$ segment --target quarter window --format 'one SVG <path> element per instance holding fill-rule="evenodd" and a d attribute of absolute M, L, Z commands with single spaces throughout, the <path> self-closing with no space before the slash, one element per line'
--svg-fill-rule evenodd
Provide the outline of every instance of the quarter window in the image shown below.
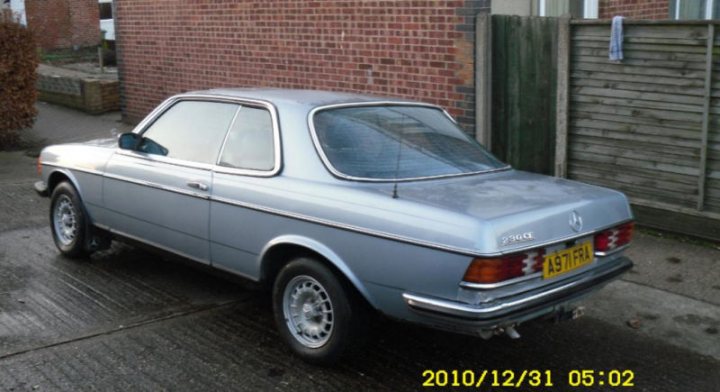
<path fill-rule="evenodd" d="M 143 139 L 137 150 L 145 153 L 166 156 L 171 158 L 195 162 L 211 164 L 215 163 L 225 135 L 239 106 L 235 104 L 197 101 L 182 101 L 175 104 L 158 118 L 143 134 Z"/>
<path fill-rule="evenodd" d="M 273 140 L 273 129 L 272 118 L 268 110 L 251 107 L 242 107 L 228 135 L 219 164 L 221 166 L 233 168 L 266 171 L 274 169 L 275 155 Z"/>

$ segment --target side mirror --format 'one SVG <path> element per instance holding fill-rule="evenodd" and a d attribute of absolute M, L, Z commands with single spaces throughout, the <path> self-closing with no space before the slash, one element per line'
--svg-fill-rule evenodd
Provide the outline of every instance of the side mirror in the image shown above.
<path fill-rule="evenodd" d="M 118 141 L 118 145 L 120 149 L 131 150 L 135 150 L 141 138 L 138 134 L 132 133 L 124 133 L 119 136 Z"/>

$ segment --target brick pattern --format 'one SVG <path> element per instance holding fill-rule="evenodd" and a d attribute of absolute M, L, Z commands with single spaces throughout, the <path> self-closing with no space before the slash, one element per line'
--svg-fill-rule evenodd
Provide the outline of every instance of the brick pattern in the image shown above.
<path fill-rule="evenodd" d="M 97 0 L 25 0 L 25 7 L 28 26 L 36 36 L 39 46 L 45 49 L 55 49 L 98 45 L 100 41 L 99 16 L 99 8 Z"/>
<path fill-rule="evenodd" d="M 191 2 L 176 0 L 136 0 L 115 2 L 116 30 L 124 117 L 130 121 L 138 121 L 167 96 L 189 90 L 225 86 L 261 86 L 318 89 L 370 93 L 411 98 L 435 103 L 447 108 L 469 131 L 474 124 L 474 18 L 480 11 L 489 10 L 489 0 L 404 0 L 386 1 L 364 0 L 216 0 L 199 0 Z"/>
<path fill-rule="evenodd" d="M 598 12 L 599 18 L 604 19 L 612 18 L 614 16 L 618 15 L 633 19 L 669 19 L 669 10 L 670 0 L 600 0 Z"/>

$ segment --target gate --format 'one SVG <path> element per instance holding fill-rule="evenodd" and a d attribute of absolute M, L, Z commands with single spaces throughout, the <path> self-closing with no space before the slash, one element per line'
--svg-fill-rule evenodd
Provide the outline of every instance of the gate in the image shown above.
<path fill-rule="evenodd" d="M 485 61 L 485 69 L 478 72 L 490 72 L 485 77 L 489 91 L 485 91 L 486 102 L 479 96 L 484 93 L 478 89 L 478 100 L 486 107 L 484 111 L 486 116 L 485 132 L 489 132 L 484 141 L 497 157 L 518 169 L 547 174 L 552 174 L 554 170 L 557 99 L 557 86 L 558 28 L 560 18 L 494 15 L 478 17 L 478 42 L 485 40 L 486 47 L 478 46 L 478 61 Z M 481 108 L 477 115 L 484 115 Z"/>

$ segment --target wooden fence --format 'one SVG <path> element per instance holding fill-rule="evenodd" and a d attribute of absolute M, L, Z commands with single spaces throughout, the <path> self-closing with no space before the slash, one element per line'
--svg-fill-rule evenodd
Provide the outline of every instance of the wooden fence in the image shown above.
<path fill-rule="evenodd" d="M 558 19 L 557 24 L 557 55 L 553 64 L 556 83 L 554 96 L 542 95 L 540 99 L 555 100 L 555 120 L 551 132 L 555 133 L 554 171 L 556 175 L 620 190 L 629 196 L 639 222 L 647 225 L 720 240 L 720 21 L 625 21 L 624 26 L 624 60 L 615 64 L 608 60 L 610 21 L 595 21 Z M 493 80 L 495 72 L 478 70 L 478 138 L 496 151 L 495 142 L 498 122 L 487 120 L 496 115 L 490 100 L 510 91 L 488 93 L 489 89 L 504 88 Z M 478 18 L 478 44 L 483 45 L 481 34 L 495 33 L 482 25 L 484 18 Z M 478 47 L 478 68 L 487 62 L 496 67 L 497 61 L 484 58 Z M 488 46 L 497 45 L 497 38 L 487 40 Z M 520 117 L 533 111 L 519 110 Z M 523 88 L 523 94 L 533 93 Z M 500 132 L 509 132 L 507 126 Z"/>
<path fill-rule="evenodd" d="M 566 173 L 569 178 L 618 189 L 629 196 L 641 223 L 712 238 L 720 238 L 720 85 L 720 35 L 715 22 L 660 22 L 640 21 L 624 23 L 624 60 L 616 64 L 608 60 L 610 26 L 608 22 L 573 21 L 571 25 L 568 69 L 569 75 Z"/>
<path fill-rule="evenodd" d="M 499 15 L 492 15 L 490 28 L 491 46 L 490 66 L 492 70 L 490 109 L 492 113 L 490 125 L 492 144 L 491 151 L 502 160 L 521 170 L 525 170 L 552 175 L 554 166 L 556 107 L 556 65 L 558 42 L 558 18 L 526 17 Z"/>

